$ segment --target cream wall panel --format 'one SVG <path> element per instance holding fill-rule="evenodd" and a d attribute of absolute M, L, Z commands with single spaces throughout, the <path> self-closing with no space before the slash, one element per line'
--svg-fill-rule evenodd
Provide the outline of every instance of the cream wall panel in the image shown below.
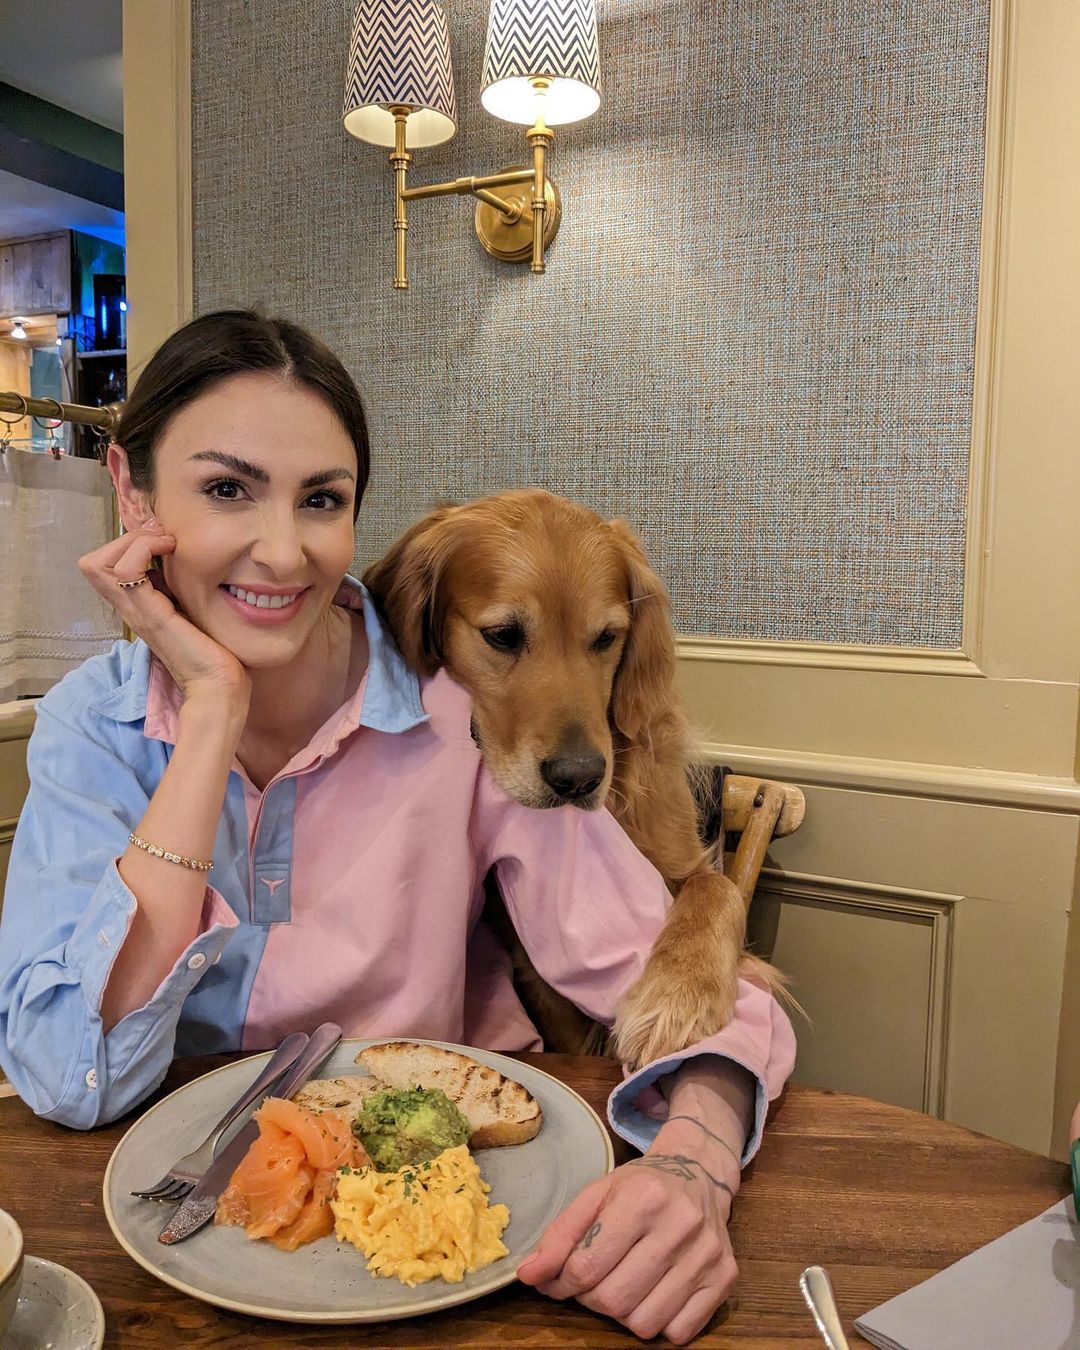
<path fill-rule="evenodd" d="M 679 679 L 695 723 L 705 741 L 931 764 L 953 764 L 1054 776 L 1073 776 L 1077 710 L 1077 685 L 857 670 L 842 670 L 682 658 Z M 1074 604 L 1060 596 L 1058 626 L 1077 623 Z"/>
<path fill-rule="evenodd" d="M 165 337 L 192 315 L 190 79 L 191 0 L 124 0 L 123 11 L 124 166 L 125 170 L 128 367 L 133 376 Z"/>
<path fill-rule="evenodd" d="M 1067 914 L 1035 912 L 1023 905 L 979 901 L 969 897 L 957 907 L 954 963 L 950 991 L 949 1058 L 944 1118 L 1041 1153 L 1050 1151 L 1054 1111 L 1057 1037 L 1063 987 L 1063 963 Z"/>
<path fill-rule="evenodd" d="M 829 877 L 915 891 L 952 894 L 1014 904 L 1036 912 L 1065 913 L 1069 907 L 1080 822 L 1071 814 L 940 801 L 923 797 L 806 786 L 806 821 L 797 833 L 772 843 L 768 861 L 785 873 Z"/>
<path fill-rule="evenodd" d="M 1050 1148 L 1054 1111 L 1058 1024 L 1063 994 L 1065 941 L 1074 883 L 1078 820 L 1071 814 L 882 793 L 807 786 L 807 817 L 800 831 L 770 846 L 768 888 L 782 898 L 775 957 L 782 970 L 789 952 L 797 998 L 825 1018 L 814 1045 L 801 1062 L 822 1086 L 843 1087 L 858 1081 L 871 1096 L 886 1090 L 894 1099 L 911 1078 L 910 1058 L 927 992 L 923 975 L 913 980 L 892 1047 L 880 1026 L 914 957 L 898 943 L 894 961 L 881 919 L 865 921 L 865 949 L 852 967 L 850 924 L 818 918 L 804 950 L 796 943 L 800 929 L 785 933 L 793 903 L 841 908 L 853 898 L 861 905 L 939 906 L 950 914 L 951 930 L 937 1007 L 949 1009 L 942 1036 L 926 1039 L 927 1109 L 938 1109 L 948 1119 L 1042 1152 Z M 868 1077 L 867 1066 L 874 1052 L 899 1056 L 895 1071 Z"/>
<path fill-rule="evenodd" d="M 988 480 L 989 526 L 986 539 L 985 589 L 973 599 L 982 603 L 979 662 L 990 675 L 1070 682 L 1075 687 L 1080 669 L 1080 628 L 1076 600 L 1080 592 L 1080 468 L 1080 381 L 1076 376 L 1076 355 L 1080 348 L 1080 253 L 1077 249 L 1076 222 L 1080 214 L 1080 118 L 1077 100 L 1077 72 L 1080 68 L 1080 7 L 1070 0 L 1015 0 L 998 6 L 1009 27 L 1002 82 L 1004 170 L 1000 198 L 987 204 L 1000 217 L 1000 245 L 993 282 L 996 303 L 991 316 L 993 351 L 989 417 L 993 451 L 992 474 Z M 984 265 L 981 293 L 991 282 Z"/>
<path fill-rule="evenodd" d="M 933 1016 L 938 982 L 946 958 L 947 942 L 940 943 L 941 953 L 935 953 L 935 926 L 947 925 L 946 911 L 918 913 L 875 906 L 789 896 L 782 899 L 773 959 L 791 980 L 791 990 L 804 1007 L 810 1021 L 797 1020 L 798 1051 L 794 1080 L 864 1095 L 920 1111 L 940 1109 L 940 1073 L 932 1072 L 942 1058 L 942 1018 Z M 858 1009 L 858 1036 L 852 1036 L 852 1008 Z"/>
<path fill-rule="evenodd" d="M 1055 1156 L 1066 1157 L 1070 1142 L 1068 1131 L 1074 1106 L 1080 1101 L 1080 854 L 1078 854 L 1077 873 L 1073 891 L 1073 906 L 1070 914 L 1065 956 L 1065 975 L 1057 1054 L 1057 1080 L 1055 1100 L 1053 1146 Z"/>
<path fill-rule="evenodd" d="M 954 765 L 875 759 L 733 745 L 698 744 L 697 757 L 711 763 L 738 763 L 742 773 L 820 786 L 853 787 L 861 791 L 879 791 L 996 805 L 1012 805 L 1073 814 L 1080 812 L 1080 783 L 1073 777 L 1053 777 Z"/>
<path fill-rule="evenodd" d="M 791 876 L 776 868 L 765 880 L 766 889 L 781 902 L 773 960 L 793 977 L 793 991 L 815 1021 L 811 1027 L 793 1015 L 800 1046 L 798 1077 L 819 1086 L 860 1092 L 924 1110 L 1038 1152 L 1049 1152 L 1053 1136 L 1058 1019 L 1062 1000 L 1062 957 L 1068 916 L 1063 907 L 1055 912 L 970 895 L 959 898 L 857 884 L 850 888 L 826 878 Z M 896 926 L 906 907 L 925 909 L 923 946 L 920 933 Z M 845 888 L 854 893 L 859 903 L 854 910 Z M 936 933 L 930 914 L 940 909 Z"/>

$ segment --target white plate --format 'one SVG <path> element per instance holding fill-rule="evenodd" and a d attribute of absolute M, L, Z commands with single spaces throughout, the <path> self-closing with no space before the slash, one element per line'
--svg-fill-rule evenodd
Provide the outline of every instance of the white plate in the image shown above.
<path fill-rule="evenodd" d="M 61 1265 L 28 1254 L 24 1260 L 23 1278 L 15 1314 L 3 1340 L 4 1350 L 95 1350 L 103 1346 L 105 1322 L 101 1304 L 91 1287 L 78 1275 Z"/>
<path fill-rule="evenodd" d="M 369 1275 L 363 1253 L 348 1244 L 338 1244 L 332 1235 L 289 1254 L 266 1242 L 249 1240 L 240 1228 L 208 1226 L 182 1243 L 164 1247 L 157 1240 L 171 1207 L 131 1197 L 131 1190 L 153 1184 L 173 1160 L 195 1147 L 262 1068 L 270 1054 L 258 1055 L 214 1071 L 182 1087 L 152 1108 L 132 1126 L 113 1152 L 104 1179 L 104 1210 L 116 1238 L 133 1259 L 162 1281 L 194 1297 L 231 1310 L 278 1320 L 305 1322 L 374 1322 L 418 1315 L 473 1300 L 513 1282 L 517 1265 L 537 1244 L 545 1228 L 584 1185 L 610 1171 L 614 1162 L 610 1140 L 600 1119 L 580 1096 L 545 1072 L 491 1052 L 427 1041 L 468 1055 L 520 1082 L 538 1101 L 544 1114 L 540 1134 L 526 1144 L 475 1153 L 482 1174 L 492 1187 L 490 1202 L 507 1204 L 511 1217 L 503 1238 L 510 1255 L 452 1285 L 438 1279 L 410 1289 L 396 1279 Z M 341 1043 L 319 1072 L 325 1079 L 362 1072 L 354 1062 L 358 1050 L 381 1041 L 347 1040 Z"/>

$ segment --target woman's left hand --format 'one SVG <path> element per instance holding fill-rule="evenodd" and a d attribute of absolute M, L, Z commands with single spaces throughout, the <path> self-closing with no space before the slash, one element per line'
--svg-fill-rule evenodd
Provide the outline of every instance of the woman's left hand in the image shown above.
<path fill-rule="evenodd" d="M 588 1308 L 616 1319 L 645 1341 L 661 1334 L 676 1344 L 685 1344 L 698 1334 L 731 1291 L 738 1273 L 726 1227 L 739 1181 L 738 1162 L 720 1149 L 710 1148 L 698 1130 L 692 1139 L 674 1141 L 667 1126 L 649 1152 L 583 1189 L 571 1204 L 547 1228 L 536 1251 L 517 1269 L 520 1280 L 557 1299 L 573 1297 Z"/>

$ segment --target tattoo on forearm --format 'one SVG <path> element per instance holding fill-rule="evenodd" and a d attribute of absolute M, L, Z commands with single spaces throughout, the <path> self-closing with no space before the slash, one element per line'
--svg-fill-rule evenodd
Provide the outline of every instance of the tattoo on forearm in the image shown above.
<path fill-rule="evenodd" d="M 628 1162 L 626 1166 L 637 1166 L 650 1167 L 685 1180 L 695 1180 L 695 1168 L 717 1188 L 725 1192 L 734 1203 L 735 1193 L 729 1185 L 713 1175 L 697 1160 L 681 1154 L 650 1154 Z"/>
<path fill-rule="evenodd" d="M 734 1149 L 727 1141 L 710 1129 L 701 1121 L 695 1117 L 688 1115 L 667 1116 L 666 1124 L 678 1120 L 690 1121 L 695 1124 L 712 1139 L 726 1149 L 741 1167 L 741 1159 Z"/>
<path fill-rule="evenodd" d="M 586 1233 L 578 1245 L 579 1248 L 589 1248 L 602 1229 L 599 1221 L 593 1224 Z"/>

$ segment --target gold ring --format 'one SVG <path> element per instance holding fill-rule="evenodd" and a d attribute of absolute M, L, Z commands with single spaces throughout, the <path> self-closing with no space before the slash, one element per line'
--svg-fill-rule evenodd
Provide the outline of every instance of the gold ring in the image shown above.
<path fill-rule="evenodd" d="M 145 583 L 149 579 L 144 571 L 138 578 L 131 580 L 117 580 L 116 585 L 121 588 L 133 588 Z"/>

